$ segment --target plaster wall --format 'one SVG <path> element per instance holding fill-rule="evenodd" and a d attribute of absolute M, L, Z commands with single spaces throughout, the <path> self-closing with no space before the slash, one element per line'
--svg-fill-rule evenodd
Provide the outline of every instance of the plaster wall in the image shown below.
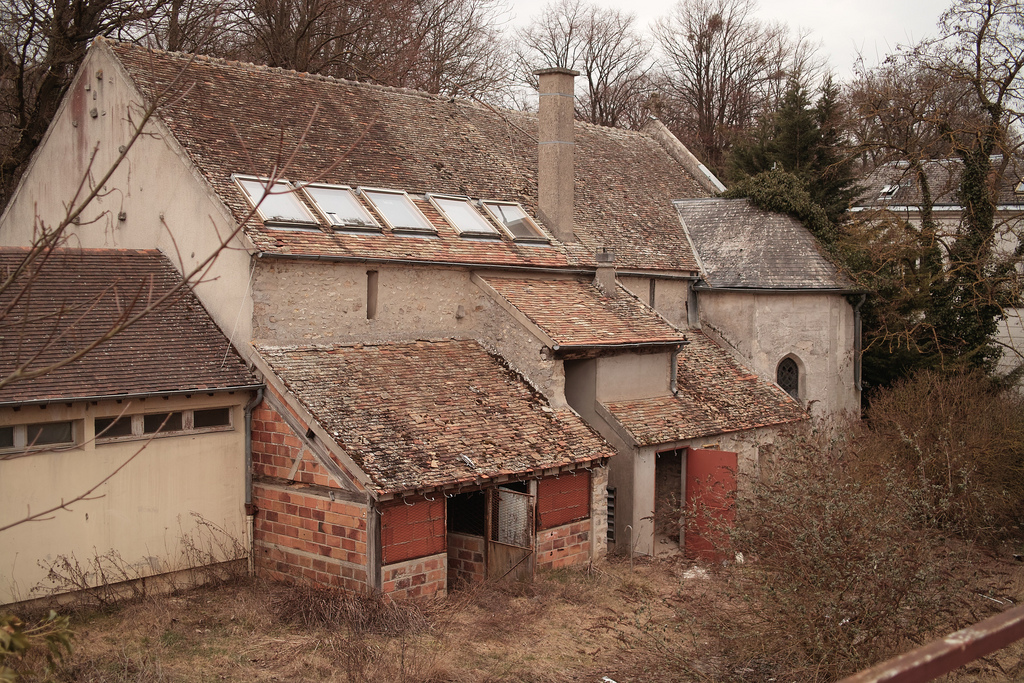
<path fill-rule="evenodd" d="M 363 263 L 317 262 L 265 258 L 257 261 L 253 281 L 254 320 L 253 331 L 257 342 L 272 345 L 369 343 L 446 338 L 476 339 L 499 353 L 536 386 L 557 409 L 565 406 L 562 362 L 541 356 L 542 342 L 524 328 L 472 281 L 470 270 L 431 267 L 372 265 Z M 377 310 L 373 319 L 366 318 L 368 271 L 377 271 Z"/>
<path fill-rule="evenodd" d="M 59 588 L 47 581 L 47 566 L 63 557 L 78 562 L 84 569 L 97 557 L 112 554 L 132 578 L 186 569 L 193 563 L 186 555 L 188 542 L 214 551 L 208 562 L 232 559 L 245 550 L 244 402 L 248 394 L 200 396 L 115 402 L 56 404 L 0 410 L 0 425 L 74 420 L 78 445 L 68 450 L 44 450 L 0 461 L 0 527 L 23 518 L 27 511 L 39 512 L 82 494 L 137 455 L 87 499 L 58 511 L 45 521 L 25 523 L 5 531 L 0 556 L 0 604 L 41 596 L 31 592 L 38 587 L 44 595 Z M 229 430 L 178 434 L 97 444 L 94 439 L 94 417 L 231 406 L 233 427 Z M 206 522 L 221 528 L 224 533 L 216 532 Z"/>
<path fill-rule="evenodd" d="M 687 307 L 690 288 L 690 282 L 686 280 L 631 276 L 619 276 L 618 280 L 624 287 L 645 303 L 652 307 L 678 329 L 688 329 L 688 311 Z M 654 281 L 654 291 L 653 304 L 651 300 L 651 285 Z"/>
<path fill-rule="evenodd" d="M 250 341 L 251 301 L 247 293 L 249 257 L 238 238 L 230 240 L 233 248 L 221 250 L 222 240 L 228 239 L 236 223 L 197 171 L 191 167 L 164 127 L 153 119 L 98 194 L 82 211 L 80 223 L 69 227 L 66 246 L 91 248 L 160 249 L 181 273 L 189 273 L 210 256 L 220 251 L 212 267 L 194 289 L 217 323 L 241 350 Z M 83 198 L 114 165 L 121 145 L 127 145 L 135 126 L 145 111 L 140 97 L 104 46 L 91 50 L 6 211 L 0 218 L 0 244 L 7 246 L 29 245 L 38 234 L 41 223 L 51 229 L 66 216 L 66 207 Z"/>
<path fill-rule="evenodd" d="M 615 401 L 648 398 L 669 394 L 672 371 L 672 356 L 671 352 L 645 353 L 625 352 L 597 359 L 596 368 L 596 401 L 604 403 Z"/>
<path fill-rule="evenodd" d="M 701 327 L 762 378 L 774 382 L 779 361 L 792 356 L 800 371 L 799 397 L 815 417 L 859 415 L 860 396 L 854 379 L 854 316 L 852 307 L 843 295 L 831 294 L 716 292 L 700 292 Z"/>

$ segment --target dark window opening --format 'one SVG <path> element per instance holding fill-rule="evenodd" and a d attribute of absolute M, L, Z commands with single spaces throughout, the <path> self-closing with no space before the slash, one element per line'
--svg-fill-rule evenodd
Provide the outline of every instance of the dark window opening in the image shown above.
<path fill-rule="evenodd" d="M 8 427 L 0 427 L 0 448 L 14 448 L 14 426 Z"/>
<path fill-rule="evenodd" d="M 655 308 L 656 292 L 656 280 L 652 277 L 649 283 L 649 305 L 651 308 Z"/>
<path fill-rule="evenodd" d="M 503 488 L 515 491 L 521 493 L 530 493 L 529 481 L 519 481 L 517 482 L 507 482 L 500 485 L 500 488 Z"/>
<path fill-rule="evenodd" d="M 795 361 L 791 358 L 785 358 L 779 364 L 777 368 L 777 384 L 785 391 L 795 399 L 799 399 L 799 370 Z"/>
<path fill-rule="evenodd" d="M 175 412 L 173 413 L 161 413 L 149 414 L 144 416 L 144 434 L 150 434 L 159 432 L 180 431 L 183 429 L 183 417 L 181 412 Z"/>
<path fill-rule="evenodd" d="M 483 536 L 485 531 L 486 496 L 484 490 L 467 493 L 459 494 L 447 499 L 447 532 L 452 533 L 458 533 Z"/>
<path fill-rule="evenodd" d="M 130 436 L 132 435 L 132 420 L 130 416 L 121 416 L 123 417 L 100 418 L 95 418 L 95 430 L 96 438 L 100 439 Z"/>
<path fill-rule="evenodd" d="M 69 420 L 68 422 L 62 422 L 27 425 L 27 444 L 30 446 L 73 443 L 73 433 L 72 424 Z"/>
<path fill-rule="evenodd" d="M 197 429 L 215 427 L 230 426 L 230 408 L 215 408 L 217 409 L 195 410 L 193 414 L 193 427 Z"/>
<path fill-rule="evenodd" d="M 369 320 L 375 319 L 377 315 L 378 288 L 378 271 L 372 270 L 367 272 L 366 318 Z"/>

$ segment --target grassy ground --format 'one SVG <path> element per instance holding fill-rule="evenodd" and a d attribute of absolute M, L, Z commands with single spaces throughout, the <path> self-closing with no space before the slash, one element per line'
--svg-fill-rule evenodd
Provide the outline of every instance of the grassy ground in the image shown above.
<path fill-rule="evenodd" d="M 775 681 L 769 668 L 743 664 L 741 653 L 723 653 L 710 622 L 701 619 L 732 600 L 724 591 L 723 570 L 694 572 L 690 564 L 678 558 L 636 561 L 612 559 L 590 569 L 544 573 L 532 584 L 486 584 L 455 592 L 445 600 L 396 606 L 369 600 L 335 601 L 316 591 L 246 580 L 164 596 L 147 597 L 108 611 L 74 614 L 75 650 L 53 674 L 57 681 L 235 681 L 402 682 L 601 681 L 605 676 L 619 683 L 685 681 Z M 965 568 L 980 577 L 964 600 L 977 610 L 994 612 L 1004 607 L 996 602 L 1024 600 L 1024 573 L 1020 564 L 992 559 L 983 567 Z M 1019 680 L 1023 648 L 1018 645 L 972 667 L 959 680 Z"/>

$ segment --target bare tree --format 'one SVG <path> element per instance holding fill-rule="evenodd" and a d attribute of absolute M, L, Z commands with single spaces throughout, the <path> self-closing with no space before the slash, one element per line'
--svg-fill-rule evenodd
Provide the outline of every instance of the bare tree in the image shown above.
<path fill-rule="evenodd" d="M 679 0 L 669 15 L 657 21 L 654 30 L 663 58 L 660 80 L 661 96 L 656 112 L 675 133 L 707 164 L 720 172 L 724 169 L 728 150 L 738 135 L 754 127 L 759 116 L 774 109 L 785 88 L 787 77 L 809 71 L 815 62 L 813 46 L 802 37 L 793 41 L 786 26 L 754 20 L 755 0 Z"/>
<path fill-rule="evenodd" d="M 384 4 L 365 0 L 241 0 L 237 18 L 246 42 L 242 49 L 244 59 L 289 69 L 424 90 L 436 94 L 478 96 L 500 88 L 507 76 L 505 44 L 498 29 L 504 8 L 501 0 L 392 0 Z"/>
<path fill-rule="evenodd" d="M 541 14 L 517 34 L 517 56 L 528 82 L 532 82 L 532 72 L 538 68 L 559 67 L 578 70 L 583 77 L 576 98 L 576 118 L 599 125 L 637 128 L 643 124 L 647 114 L 645 104 L 653 89 L 648 74 L 652 67 L 649 42 L 636 30 L 636 14 L 601 7 L 583 0 L 562 0 L 547 5 Z"/>

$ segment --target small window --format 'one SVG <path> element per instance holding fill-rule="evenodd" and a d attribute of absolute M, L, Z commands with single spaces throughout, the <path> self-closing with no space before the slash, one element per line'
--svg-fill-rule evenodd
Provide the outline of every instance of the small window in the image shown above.
<path fill-rule="evenodd" d="M 547 243 L 548 239 L 537 225 L 523 209 L 519 204 L 513 203 L 484 201 L 483 205 L 496 221 L 504 227 L 516 241 L 542 242 Z"/>
<path fill-rule="evenodd" d="M 799 399 L 799 370 L 795 361 L 791 358 L 785 358 L 779 364 L 777 368 L 777 384 L 793 398 Z"/>
<path fill-rule="evenodd" d="M 131 416 L 120 416 L 122 417 L 99 418 L 95 418 L 95 434 L 97 439 L 117 438 L 118 437 L 131 436 L 133 432 L 132 427 L 132 420 Z"/>
<path fill-rule="evenodd" d="M 294 188 L 286 181 L 276 181 L 268 188 L 269 180 L 235 177 L 236 181 L 245 192 L 264 222 L 293 224 L 297 227 L 308 229 L 318 229 L 319 227 L 315 218 L 306 208 L 298 197 Z"/>
<path fill-rule="evenodd" d="M 435 228 L 415 205 L 405 192 L 382 190 L 361 190 L 378 211 L 391 229 L 397 232 L 436 233 Z"/>
<path fill-rule="evenodd" d="M 310 184 L 302 186 L 303 191 L 308 195 L 315 205 L 324 215 L 331 226 L 336 228 L 366 230 L 379 230 L 380 226 L 377 223 L 361 204 L 353 191 L 348 187 Z"/>
<path fill-rule="evenodd" d="M 175 412 L 173 413 L 158 413 L 145 415 L 143 419 L 144 426 L 143 430 L 145 434 L 151 434 L 160 432 L 181 431 L 183 428 L 183 417 L 181 412 Z"/>
<path fill-rule="evenodd" d="M 193 428 L 200 429 L 214 427 L 223 427 L 231 425 L 230 412 L 230 408 L 215 408 L 217 409 L 195 410 L 193 414 Z"/>
<path fill-rule="evenodd" d="M 26 432 L 27 446 L 31 447 L 47 445 L 66 444 L 74 442 L 72 421 L 37 424 L 30 424 L 26 426 Z"/>
<path fill-rule="evenodd" d="M 491 224 L 475 209 L 467 198 L 450 197 L 431 195 L 430 200 L 461 236 L 494 237 L 500 236 L 496 228 Z"/>
<path fill-rule="evenodd" d="M 893 199 L 896 195 L 900 187 L 898 184 L 892 184 L 890 185 L 885 185 L 882 189 L 880 193 L 878 198 L 881 200 L 886 200 Z"/>
<path fill-rule="evenodd" d="M 9 426 L 7 427 L 0 427 L 0 449 L 14 448 L 14 426 Z"/>
<path fill-rule="evenodd" d="M 1015 194 L 1024 194 L 1024 180 L 1018 182 L 1015 187 Z"/>

